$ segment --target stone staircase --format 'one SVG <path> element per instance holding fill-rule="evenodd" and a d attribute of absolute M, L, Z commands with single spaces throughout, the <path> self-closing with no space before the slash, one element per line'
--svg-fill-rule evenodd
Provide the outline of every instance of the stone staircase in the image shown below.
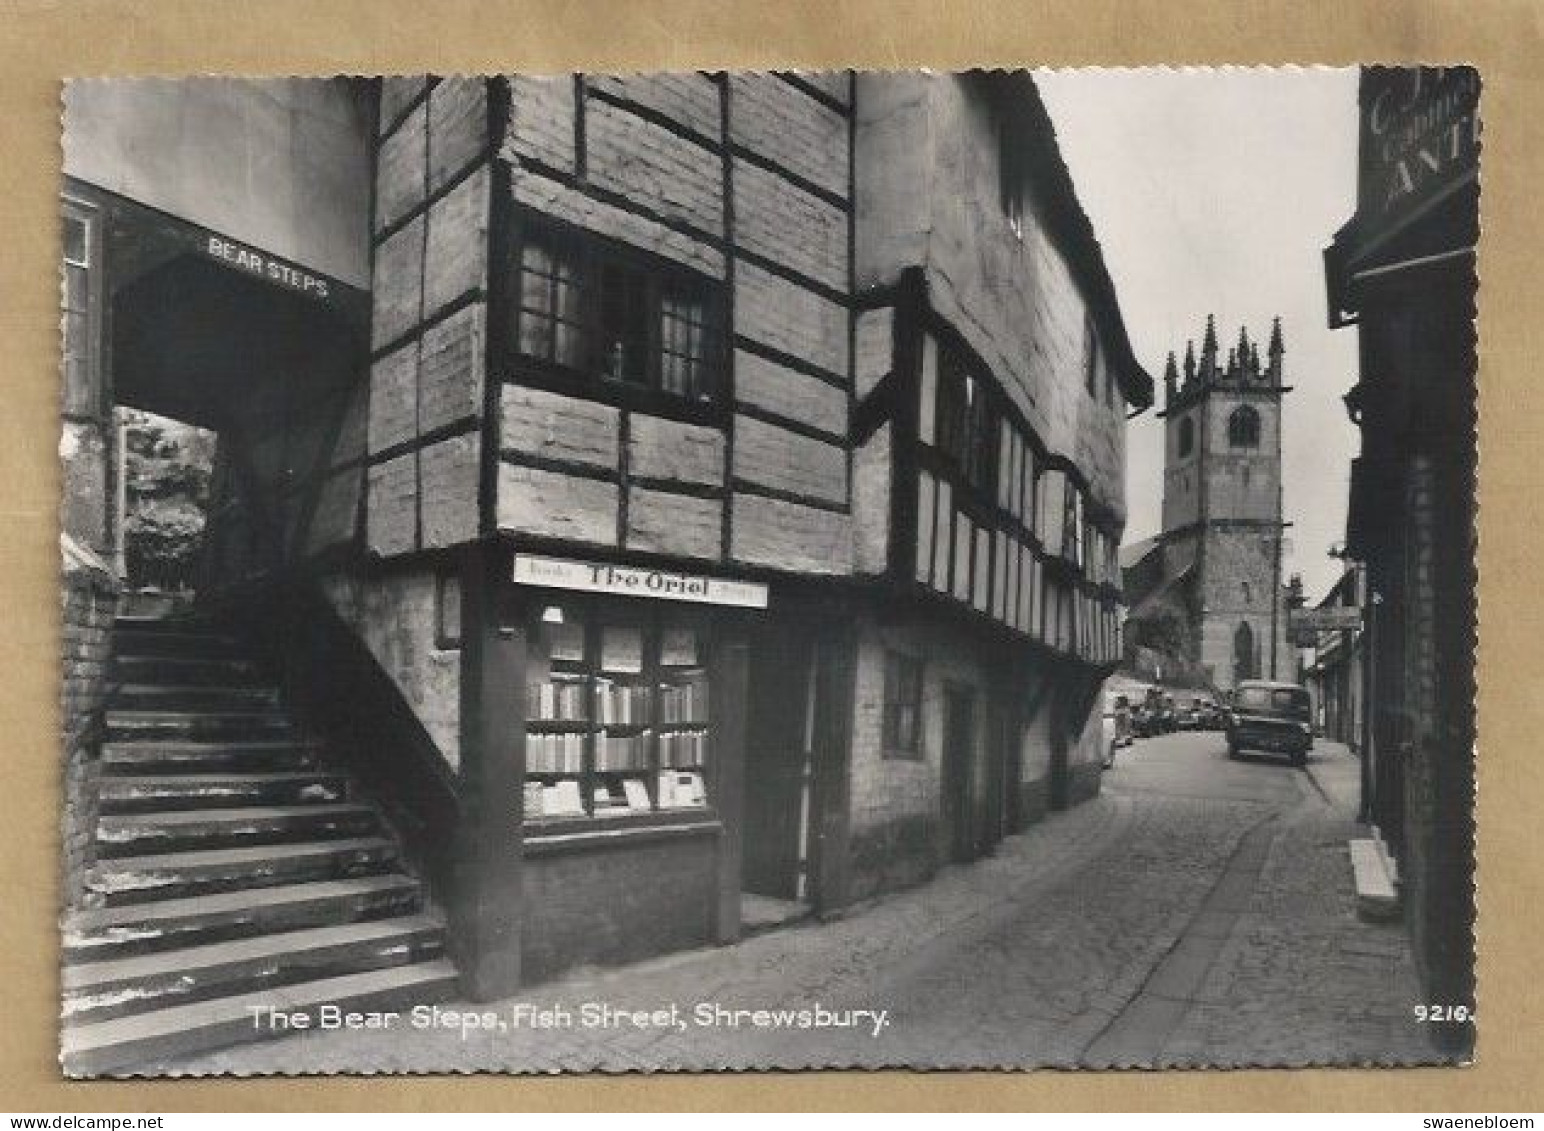
<path fill-rule="evenodd" d="M 355 1011 L 398 1009 L 447 999 L 455 994 L 456 972 L 445 956 L 444 923 L 424 911 L 422 885 L 402 868 L 397 846 L 372 806 L 354 799 L 349 777 L 321 764 L 319 746 L 298 733 L 272 687 L 263 685 L 235 642 L 187 619 L 120 618 L 115 627 L 113 666 L 102 753 L 95 864 L 87 878 L 88 906 L 67 916 L 63 933 L 61 1061 L 70 1076 L 132 1071 L 219 1046 L 280 1034 L 254 1021 L 254 1006 L 317 1017 L 324 1005 Z"/>

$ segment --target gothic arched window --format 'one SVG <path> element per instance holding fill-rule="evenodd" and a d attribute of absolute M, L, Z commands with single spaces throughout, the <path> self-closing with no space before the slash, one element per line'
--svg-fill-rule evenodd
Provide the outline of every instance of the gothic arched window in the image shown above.
<path fill-rule="evenodd" d="M 1255 657 L 1254 636 L 1251 626 L 1246 622 L 1240 622 L 1234 635 L 1234 667 L 1235 683 L 1254 678 L 1255 674 Z"/>
<path fill-rule="evenodd" d="M 1228 422 L 1228 433 L 1230 446 L 1237 448 L 1258 448 L 1260 437 L 1260 419 L 1258 413 L 1248 405 L 1237 408 L 1230 416 Z"/>
<path fill-rule="evenodd" d="M 1188 416 L 1181 419 L 1178 429 L 1178 458 L 1188 457 L 1194 448 L 1194 419 Z"/>

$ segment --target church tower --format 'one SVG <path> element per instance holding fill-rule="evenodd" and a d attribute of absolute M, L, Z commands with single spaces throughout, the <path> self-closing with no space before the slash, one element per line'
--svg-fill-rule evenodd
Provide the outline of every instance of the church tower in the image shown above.
<path fill-rule="evenodd" d="M 1187 342 L 1182 363 L 1170 353 L 1164 375 L 1165 462 L 1163 508 L 1164 573 L 1184 591 L 1189 632 L 1185 644 L 1190 659 L 1210 671 L 1214 684 L 1227 689 L 1248 678 L 1295 679 L 1282 574 L 1283 500 L 1281 466 L 1281 409 L 1286 387 L 1283 369 L 1284 347 L 1279 317 L 1272 326 L 1263 361 L 1257 344 L 1244 327 L 1224 355 L 1213 318 L 1208 316 L 1198 356 L 1193 343 Z"/>

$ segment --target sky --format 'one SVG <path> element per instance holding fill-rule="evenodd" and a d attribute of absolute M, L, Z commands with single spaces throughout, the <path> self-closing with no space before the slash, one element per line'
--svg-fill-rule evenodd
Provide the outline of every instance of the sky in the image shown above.
<path fill-rule="evenodd" d="M 1127 543 L 1160 532 L 1163 463 L 1162 374 L 1168 351 L 1182 357 L 1187 337 L 1199 341 L 1208 312 L 1214 313 L 1223 354 L 1245 324 L 1264 350 L 1273 316 L 1282 317 L 1286 395 L 1283 413 L 1284 518 L 1290 523 L 1282 574 L 1301 573 L 1311 604 L 1324 594 L 1342 568 L 1326 551 L 1343 541 L 1350 460 L 1358 450 L 1358 434 L 1339 399 L 1357 379 L 1357 330 L 1328 330 L 1322 250 L 1355 209 L 1357 124 L 1355 69 L 1229 68 L 1035 72 L 1035 77 L 1057 130 L 1060 147 L 1105 256 L 1135 355 L 1154 378 L 1160 402 L 1128 425 Z"/>

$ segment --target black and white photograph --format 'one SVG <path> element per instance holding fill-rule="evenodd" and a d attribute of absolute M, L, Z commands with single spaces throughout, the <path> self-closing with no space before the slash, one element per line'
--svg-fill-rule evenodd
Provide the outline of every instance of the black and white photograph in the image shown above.
<path fill-rule="evenodd" d="M 65 1077 L 869 1069 L 1148 1069 L 1463 1066 L 1475 1059 L 1476 405 L 1481 72 L 1468 65 L 71 78 L 60 87 L 62 125 L 59 1064 Z"/>

